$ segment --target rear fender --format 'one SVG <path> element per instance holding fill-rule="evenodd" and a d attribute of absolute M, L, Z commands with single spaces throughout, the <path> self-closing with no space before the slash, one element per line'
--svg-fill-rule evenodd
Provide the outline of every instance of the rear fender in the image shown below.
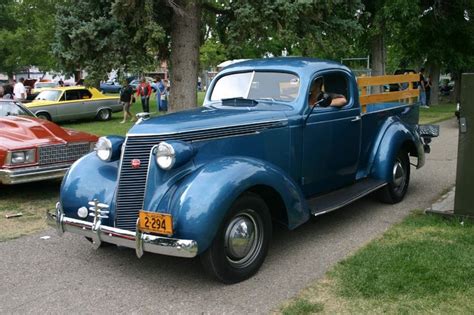
<path fill-rule="evenodd" d="M 417 169 L 424 165 L 424 152 L 422 143 L 418 134 L 415 128 L 410 129 L 401 121 L 392 118 L 391 123 L 380 136 L 379 144 L 373 152 L 372 157 L 372 161 L 369 173 L 371 177 L 387 181 L 390 181 L 392 177 L 392 167 L 395 159 L 399 151 L 403 149 L 408 152 L 411 156 L 415 156 L 418 158 Z"/>
<path fill-rule="evenodd" d="M 288 228 L 292 229 L 305 222 L 309 219 L 309 214 L 305 199 L 296 184 L 279 168 L 263 161 L 246 157 L 226 157 L 206 164 L 180 181 L 174 188 L 170 189 L 160 203 L 160 207 L 167 207 L 172 210 L 174 216 L 178 216 L 175 221 L 174 231 L 179 237 L 196 240 L 199 245 L 199 251 L 202 252 L 208 248 L 215 236 L 220 225 L 234 201 L 243 193 L 256 186 L 269 186 L 277 192 L 285 204 Z"/>

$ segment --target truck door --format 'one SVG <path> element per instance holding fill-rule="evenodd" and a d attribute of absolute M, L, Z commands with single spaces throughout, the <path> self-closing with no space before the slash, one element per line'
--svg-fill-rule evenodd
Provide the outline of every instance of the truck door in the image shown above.
<path fill-rule="evenodd" d="M 355 180 L 360 153 L 361 133 L 361 122 L 360 109 L 357 99 L 357 90 L 349 88 L 356 84 L 351 75 L 341 70 L 335 70 L 315 76 L 308 90 L 306 101 L 307 108 L 303 116 L 307 121 L 303 128 L 302 182 L 303 190 L 306 196 L 310 196 L 327 192 L 352 184 Z M 315 99 L 310 93 L 315 84 L 320 84 L 321 92 L 330 95 L 333 99 L 332 107 L 314 107 L 312 113 L 308 116 L 311 107 L 309 103 Z M 333 106 L 342 101 L 343 106 Z"/>

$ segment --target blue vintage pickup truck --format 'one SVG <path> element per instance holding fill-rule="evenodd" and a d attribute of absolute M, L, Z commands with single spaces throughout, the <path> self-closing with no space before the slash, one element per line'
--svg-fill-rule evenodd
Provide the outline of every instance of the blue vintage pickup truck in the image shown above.
<path fill-rule="evenodd" d="M 61 233 L 70 232 L 85 236 L 97 247 L 109 243 L 135 249 L 138 258 L 146 252 L 190 258 L 199 255 L 206 271 L 224 283 L 235 283 L 248 278 L 258 271 L 267 254 L 274 222 L 293 230 L 315 216 L 340 208 L 374 191 L 382 202 L 393 203 L 401 201 L 407 192 L 410 178 L 410 157 L 418 169 L 423 166 L 431 134 L 418 125 L 418 105 L 396 101 L 361 106 L 356 78 L 348 68 L 338 63 L 308 58 L 270 58 L 246 61 L 229 66 L 218 74 L 208 89 L 203 107 L 149 119 L 144 114 L 125 137 L 111 136 L 99 138 L 95 151 L 75 162 L 64 178 L 56 211 L 48 213 L 48 219 Z"/>

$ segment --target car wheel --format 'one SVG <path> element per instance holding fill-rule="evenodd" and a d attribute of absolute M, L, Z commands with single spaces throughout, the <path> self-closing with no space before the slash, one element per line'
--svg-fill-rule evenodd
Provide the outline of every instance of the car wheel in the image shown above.
<path fill-rule="evenodd" d="M 265 259 L 268 249 L 272 231 L 271 219 L 268 208 L 264 201 L 257 195 L 250 193 L 246 193 L 235 201 L 226 217 L 210 247 L 201 256 L 201 261 L 205 270 L 212 276 L 225 283 L 236 283 L 247 279 L 257 272 Z"/>
<path fill-rule="evenodd" d="M 408 153 L 401 149 L 396 158 L 392 167 L 392 177 L 391 181 L 378 192 L 378 197 L 380 201 L 390 204 L 394 204 L 402 201 L 408 189 L 410 178 L 410 163 Z"/>
<path fill-rule="evenodd" d="M 47 113 L 40 113 L 36 114 L 36 117 L 41 119 L 50 121 L 52 120 L 50 115 Z"/>
<path fill-rule="evenodd" d="M 105 121 L 110 120 L 112 115 L 110 109 L 102 109 L 98 112 L 97 117 L 98 119 L 102 121 Z"/>

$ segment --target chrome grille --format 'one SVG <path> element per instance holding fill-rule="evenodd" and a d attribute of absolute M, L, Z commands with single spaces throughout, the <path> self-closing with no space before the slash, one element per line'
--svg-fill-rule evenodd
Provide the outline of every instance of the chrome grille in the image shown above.
<path fill-rule="evenodd" d="M 90 143 L 78 143 L 76 144 L 65 144 L 46 146 L 39 147 L 39 163 L 40 165 L 74 161 L 78 159 L 82 156 L 86 154 L 90 151 Z"/>
<path fill-rule="evenodd" d="M 128 135 L 125 144 L 121 164 L 119 181 L 116 200 L 116 218 L 115 225 L 119 228 L 135 231 L 139 210 L 143 208 L 146 186 L 146 180 L 151 148 L 162 141 L 173 140 L 179 140 L 189 142 L 206 140 L 210 139 L 240 135 L 257 133 L 269 128 L 283 126 L 286 121 L 274 121 L 254 124 L 203 130 L 163 135 Z M 140 167 L 135 169 L 131 167 L 131 161 L 138 158 L 141 162 Z"/>

